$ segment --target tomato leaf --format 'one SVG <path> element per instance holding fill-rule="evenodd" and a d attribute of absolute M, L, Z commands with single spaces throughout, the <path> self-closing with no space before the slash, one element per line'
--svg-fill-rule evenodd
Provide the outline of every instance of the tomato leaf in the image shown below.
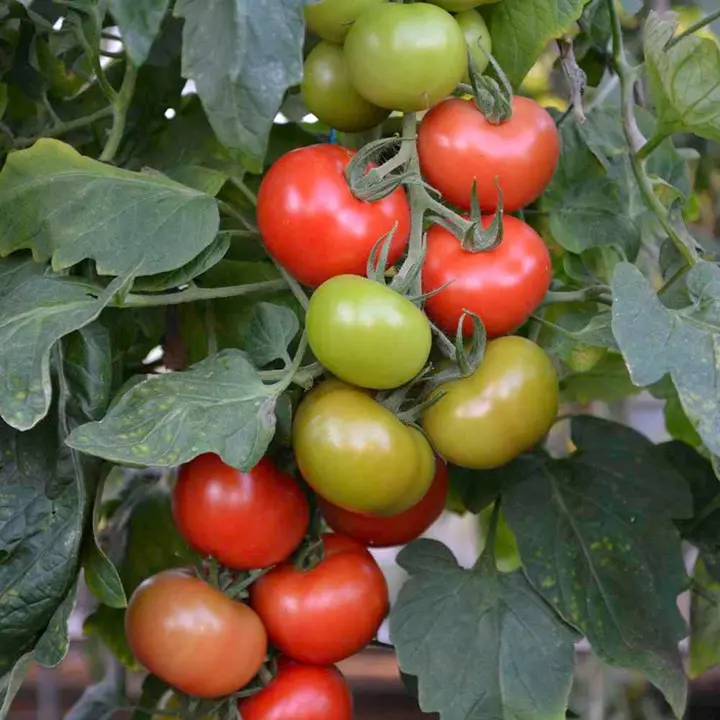
<path fill-rule="evenodd" d="M 390 615 L 391 634 L 402 670 L 418 678 L 420 708 L 427 712 L 439 711 L 443 720 L 501 720 L 510 717 L 520 720 L 540 718 L 564 719 L 574 668 L 574 634 L 535 591 L 521 572 L 499 574 L 492 563 L 481 560 L 471 571 L 461 568 L 449 549 L 437 541 L 420 539 L 401 551 L 397 562 L 412 575 L 402 589 Z"/>
<path fill-rule="evenodd" d="M 646 23 L 644 37 L 644 48 L 651 94 L 658 112 L 657 135 L 669 135 L 675 132 L 690 131 L 700 136 L 711 140 L 720 141 L 720 78 L 716 69 L 720 66 L 720 48 L 714 40 L 693 35 L 684 38 L 669 49 L 666 45 L 675 33 L 677 25 L 673 20 L 663 20 L 656 12 L 651 12 Z"/>
<path fill-rule="evenodd" d="M 518 87 L 551 39 L 561 37 L 580 17 L 584 7 L 590 0 L 504 0 L 492 7 L 492 13 L 490 17 L 490 29 L 494 56 L 514 87 Z"/>
<path fill-rule="evenodd" d="M 219 216 L 215 201 L 210 197 L 158 175 L 131 172 L 104 164 L 81 155 L 68 145 L 53 139 L 42 139 L 29 149 L 13 153 L 9 156 L 0 176 L 0 256 L 25 248 L 31 249 L 37 261 L 51 260 L 54 271 L 66 269 L 85 259 L 95 260 L 98 274 L 120 276 L 156 274 L 173 270 L 188 263 L 215 239 L 219 223 Z"/>
<path fill-rule="evenodd" d="M 657 382 L 669 373 L 678 392 L 683 408 L 709 449 L 716 454 L 720 453 L 720 407 L 717 402 L 720 391 L 717 369 L 717 356 L 720 337 L 720 268 L 710 262 L 699 262 L 687 273 L 687 286 L 692 305 L 676 311 L 666 308 L 638 269 L 626 263 L 617 266 L 613 278 L 613 330 L 635 386 L 643 387 Z"/>
<path fill-rule="evenodd" d="M 566 402 L 577 401 L 583 403 L 587 403 L 593 400 L 600 400 L 607 403 L 622 400 L 641 391 L 631 380 L 626 365 L 621 356 L 615 353 L 609 353 L 604 356 L 588 370 L 571 372 L 562 376 L 560 384 L 561 394 L 561 401 Z"/>
<path fill-rule="evenodd" d="M 144 0 L 140 2 L 133 0 L 109 0 L 109 8 L 118 26 L 126 49 L 131 59 L 137 66 L 141 66 L 147 58 L 154 40 L 158 34 L 170 0 Z"/>
<path fill-rule="evenodd" d="M 148 674 L 143 682 L 141 695 L 138 703 L 138 707 L 133 713 L 129 720 L 148 720 L 151 716 L 150 712 L 145 712 L 142 708 L 154 708 L 158 707 L 161 700 L 170 688 L 170 686 L 152 674 Z"/>
<path fill-rule="evenodd" d="M 74 585 L 66 597 L 57 608 L 46 629 L 38 641 L 33 654 L 35 661 L 46 667 L 52 668 L 60 664 L 65 658 L 69 649 L 70 642 L 68 625 L 71 612 L 76 601 L 77 587 Z"/>
<path fill-rule="evenodd" d="M 709 574 L 702 556 L 696 562 L 693 575 L 693 591 L 691 597 L 689 665 L 689 673 L 691 678 L 696 678 L 720 664 L 720 582 Z"/>
<path fill-rule="evenodd" d="M 210 5 L 202 0 L 178 0 L 174 13 L 185 20 L 183 35 L 183 76 L 194 81 L 209 120 L 217 136 L 227 147 L 237 151 L 248 170 L 261 173 L 270 130 L 287 89 L 299 83 L 302 77 L 302 54 L 304 33 L 303 0 L 219 0 Z"/>
<path fill-rule="evenodd" d="M 32 653 L 28 653 L 19 659 L 11 671 L 0 677 L 0 720 L 4 720 L 8 717 L 11 706 L 26 677 L 32 663 L 33 657 Z"/>
<path fill-rule="evenodd" d="M 663 411 L 666 429 L 671 437 L 696 448 L 702 447 L 703 443 L 694 426 L 687 416 L 683 408 L 677 391 L 670 377 L 666 376 L 659 382 L 647 388 L 654 397 L 665 401 Z"/>
<path fill-rule="evenodd" d="M 265 302 L 261 302 L 254 306 L 246 334 L 244 347 L 254 364 L 258 367 L 263 367 L 275 360 L 283 359 L 288 366 L 291 361 L 289 357 L 287 348 L 297 334 L 300 328 L 300 324 L 296 314 L 289 308 Z"/>
<path fill-rule="evenodd" d="M 611 664 L 643 672 L 664 694 L 679 717 L 686 704 L 687 685 L 677 644 L 687 632 L 677 607 L 677 596 L 687 585 L 680 540 L 672 520 L 691 515 L 691 497 L 684 479 L 655 452 L 651 442 L 631 428 L 591 417 L 576 417 L 572 424 L 572 440 L 578 452 L 564 459 L 525 455 L 517 461 L 523 466 L 525 479 L 503 490 L 503 513 L 516 536 L 524 567 L 531 581 L 566 620 L 583 632 L 600 658 Z"/>
<path fill-rule="evenodd" d="M 227 463 L 239 469 L 250 470 L 264 453 L 274 433 L 277 392 L 271 387 L 266 387 L 258 374 L 241 351 L 225 350 L 181 372 L 152 376 L 131 388 L 111 409 L 102 421 L 87 424 L 76 429 L 67 441 L 70 446 L 83 452 L 120 463 L 166 467 L 170 467 L 186 462 L 204 452 L 216 452 Z"/>
<path fill-rule="evenodd" d="M 100 682 L 86 688 L 80 698 L 65 716 L 65 720 L 110 720 L 124 702 L 118 676 L 114 673 L 109 671 L 105 678 Z"/>

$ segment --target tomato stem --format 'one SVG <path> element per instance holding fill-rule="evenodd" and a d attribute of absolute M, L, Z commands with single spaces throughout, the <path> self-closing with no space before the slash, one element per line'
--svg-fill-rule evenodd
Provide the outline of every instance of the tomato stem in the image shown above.
<path fill-rule="evenodd" d="M 592 301 L 607 305 L 612 305 L 612 296 L 610 290 L 607 286 L 592 286 L 580 290 L 570 291 L 551 291 L 547 292 L 543 301 L 541 307 L 554 304 Z"/>
<path fill-rule="evenodd" d="M 95 124 L 99 120 L 111 117 L 113 114 L 113 108 L 108 106 L 92 114 L 86 116 L 63 122 L 55 123 L 55 125 L 37 136 L 16 138 L 13 143 L 13 148 L 20 149 L 33 145 L 36 141 L 42 138 L 55 138 L 78 129 Z"/>
<path fill-rule="evenodd" d="M 281 290 L 287 286 L 285 280 L 274 280 L 257 283 L 250 283 L 241 285 L 215 288 L 203 288 L 193 287 L 179 292 L 156 294 L 129 294 L 124 297 L 118 298 L 111 304 L 115 307 L 127 308 L 175 305 L 189 302 L 236 297 L 261 292 L 271 292 Z"/>
<path fill-rule="evenodd" d="M 720 18 L 720 8 L 691 25 L 686 29 L 668 41 L 664 49 L 668 51 L 682 40 L 700 30 Z"/>
<path fill-rule="evenodd" d="M 114 95 L 112 102 L 113 122 L 110 134 L 99 158 L 101 162 L 112 162 L 118 150 L 124 134 L 128 110 L 133 97 L 137 76 L 137 69 L 129 57 L 126 57 L 125 75 L 119 92 Z"/>

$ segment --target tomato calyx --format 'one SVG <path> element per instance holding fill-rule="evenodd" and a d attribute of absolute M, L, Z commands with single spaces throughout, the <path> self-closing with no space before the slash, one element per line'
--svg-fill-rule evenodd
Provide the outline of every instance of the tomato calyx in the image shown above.
<path fill-rule="evenodd" d="M 475 104 L 488 122 L 494 125 L 499 125 L 511 119 L 513 113 L 512 108 L 513 94 L 512 87 L 507 77 L 491 53 L 488 53 L 478 41 L 478 47 L 486 55 L 493 70 L 498 79 L 482 74 L 475 58 L 468 48 L 468 66 L 472 92 Z"/>

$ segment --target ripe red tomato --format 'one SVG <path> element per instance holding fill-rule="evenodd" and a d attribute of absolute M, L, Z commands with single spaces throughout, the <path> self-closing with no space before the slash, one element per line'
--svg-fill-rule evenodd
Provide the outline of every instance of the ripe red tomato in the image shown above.
<path fill-rule="evenodd" d="M 512 102 L 513 116 L 507 122 L 497 125 L 489 123 L 471 100 L 448 99 L 435 106 L 423 119 L 418 132 L 418 149 L 422 172 L 426 180 L 438 190 L 446 201 L 469 210 L 473 181 L 476 180 L 481 209 L 485 211 L 497 210 L 497 191 L 494 180 L 497 176 L 503 193 L 504 209 L 508 212 L 516 211 L 533 201 L 541 194 L 552 178 L 559 158 L 559 135 L 553 120 L 548 112 L 533 100 L 517 95 Z"/>
<path fill-rule="evenodd" d="M 203 454 L 182 466 L 173 493 L 173 513 L 180 533 L 189 544 L 200 553 L 213 556 L 222 564 L 233 569 L 244 570 L 266 567 L 285 560 L 301 542 L 309 523 L 309 509 L 307 499 L 296 481 L 277 467 L 269 457 L 263 457 L 249 472 L 241 472 L 227 465 L 216 454 Z"/>
<path fill-rule="evenodd" d="M 292 659 L 311 664 L 333 664 L 358 652 L 373 639 L 389 608 L 388 587 L 382 572 L 373 558 L 362 545 L 348 538 L 332 534 L 323 536 L 325 554 L 323 560 L 313 568 L 304 572 L 287 563 L 277 567 L 256 581 L 250 588 L 250 602 L 262 620 L 274 645 Z"/>
<path fill-rule="evenodd" d="M 136 658 L 151 672 L 178 690 L 197 697 L 210 698 L 225 696 L 242 688 L 255 676 L 263 663 L 267 650 L 267 635 L 260 618 L 251 608 L 233 600 L 201 580 L 180 571 L 164 571 L 143 582 L 132 594 L 125 617 L 125 629 L 128 642 Z"/>
<path fill-rule="evenodd" d="M 379 547 L 389 547 L 408 543 L 415 539 L 431 526 L 444 510 L 449 487 L 448 473 L 445 464 L 437 459 L 435 477 L 431 486 L 424 498 L 412 508 L 395 516 L 383 517 L 351 512 L 318 497 L 319 506 L 327 523 L 335 532 L 344 534 L 361 542 L 368 546 Z"/>
<path fill-rule="evenodd" d="M 424 292 L 429 292 L 450 283 L 446 288 L 426 299 L 425 312 L 436 324 L 448 333 L 454 334 L 464 309 L 474 312 L 482 319 L 489 337 L 497 337 L 511 332 L 523 323 L 540 304 L 549 288 L 552 277 L 551 259 L 545 243 L 530 226 L 513 216 L 505 215 L 503 219 L 504 236 L 500 245 L 492 250 L 474 253 L 462 249 L 461 244 L 450 232 L 439 226 L 432 227 L 427 234 L 427 250 L 422 279 Z M 470 334 L 473 326 L 469 320 L 464 323 L 465 334 Z M 491 223 L 492 216 L 485 216 L 482 224 L 487 227 Z"/>
<path fill-rule="evenodd" d="M 277 675 L 268 686 L 255 695 L 240 702 L 239 707 L 243 720 L 352 720 L 353 700 L 348 684 L 340 671 L 335 666 L 323 667 L 290 663 L 281 664 Z"/>
<path fill-rule="evenodd" d="M 402 187 L 380 201 L 364 202 L 353 197 L 344 176 L 344 171 L 355 152 L 335 145 L 323 144 L 293 150 L 282 157 L 271 167 L 261 183 L 258 198 L 257 216 L 260 233 L 269 252 L 294 277 L 306 285 L 317 286 L 329 278 L 343 274 L 365 275 L 368 257 L 375 243 L 398 223 L 389 254 L 389 263 L 397 261 L 407 246 L 410 224 L 410 208 Z"/>

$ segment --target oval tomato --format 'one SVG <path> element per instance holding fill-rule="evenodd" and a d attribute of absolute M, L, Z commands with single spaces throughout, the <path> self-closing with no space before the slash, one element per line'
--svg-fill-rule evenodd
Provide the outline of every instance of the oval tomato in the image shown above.
<path fill-rule="evenodd" d="M 179 571 L 164 571 L 143 582 L 132 594 L 125 617 L 125 629 L 128 642 L 136 658 L 151 672 L 178 690 L 197 697 L 212 698 L 224 696 L 239 690 L 255 676 L 263 663 L 267 649 L 266 632 L 258 615 L 248 606 L 236 602 L 201 580 Z"/>
<path fill-rule="evenodd" d="M 374 245 L 397 224 L 388 259 L 390 263 L 397 261 L 407 246 L 410 223 L 409 205 L 402 187 L 377 202 L 364 202 L 353 197 L 343 172 L 355 152 L 335 145 L 323 144 L 293 150 L 275 162 L 263 179 L 259 189 L 257 215 L 260 233 L 269 252 L 294 277 L 304 284 L 315 286 L 336 275 L 345 274 L 365 275 L 368 257 Z"/>
<path fill-rule="evenodd" d="M 372 389 L 388 389 L 397 387 L 408 382 L 422 370 L 429 356 L 432 340 L 430 324 L 424 313 L 406 298 L 378 282 L 354 275 L 341 275 L 326 281 L 313 293 L 307 310 L 306 323 L 309 345 L 317 359 L 337 377 L 352 384 Z"/>
<path fill-rule="evenodd" d="M 323 667 L 299 664 L 286 664 L 280 666 L 278 673 L 268 686 L 255 695 L 240 702 L 239 707 L 243 720 L 353 720 L 353 701 L 349 686 L 340 671 L 334 666 Z"/>
<path fill-rule="evenodd" d="M 437 105 L 422 120 L 418 134 L 418 149 L 422 173 L 428 182 L 436 188 L 448 202 L 469 210 L 473 183 L 476 179 L 481 210 L 496 211 L 498 195 L 494 180 L 497 176 L 503 195 L 505 212 L 516 211 L 533 201 L 541 194 L 552 178 L 559 158 L 559 135 L 551 115 L 533 100 L 516 95 L 512 104 L 513 114 L 511 120 L 495 126 L 486 120 L 471 100 L 449 99 Z"/>
<path fill-rule="evenodd" d="M 444 289 L 428 298 L 424 310 L 436 324 L 450 334 L 454 334 L 464 310 L 472 311 L 481 318 L 490 338 L 506 334 L 523 324 L 542 302 L 550 286 L 552 275 L 551 259 L 547 247 L 539 235 L 527 223 L 507 214 L 503 218 L 503 240 L 495 249 L 473 253 L 463 249 L 460 242 L 448 231 L 440 226 L 431 227 L 427 235 L 427 249 L 422 279 L 424 294 L 447 285 Z M 472 323 L 467 319 L 463 328 L 467 335 L 472 332 Z M 483 224 L 486 228 L 492 222 L 493 216 L 483 216 Z"/>
<path fill-rule="evenodd" d="M 293 446 L 298 467 L 304 478 L 318 494 L 327 500 L 348 510 L 379 515 L 395 515 L 416 505 L 427 492 L 433 480 L 435 459 L 429 444 L 420 431 L 401 422 L 388 410 L 375 401 L 368 393 L 335 380 L 320 385 L 308 394 L 298 407 L 293 426 Z"/>
<path fill-rule="evenodd" d="M 307 27 L 316 34 L 325 40 L 335 43 L 343 42 L 351 26 L 362 12 L 388 0 L 318 0 L 320 1 L 305 4 L 304 13 Z"/>
<path fill-rule="evenodd" d="M 324 559 L 311 570 L 301 571 L 288 562 L 279 566 L 257 580 L 250 588 L 250 603 L 262 619 L 272 643 L 286 655 L 297 661 L 314 664 L 333 664 L 358 652 L 374 638 L 389 608 L 388 590 L 384 575 L 373 558 L 361 544 L 338 535 L 324 535 Z"/>
<path fill-rule="evenodd" d="M 492 40 L 486 23 L 482 16 L 476 10 L 466 10 L 455 15 L 455 19 L 462 31 L 467 45 L 477 67 L 477 72 L 483 73 L 489 64 L 489 55 L 492 51 Z M 463 82 L 470 83 L 469 71 L 467 69 L 463 77 Z"/>
<path fill-rule="evenodd" d="M 389 115 L 389 111 L 378 107 L 364 99 L 351 84 L 342 47 L 321 40 L 313 49 L 305 60 L 302 87 L 303 98 L 308 110 L 322 122 L 331 127 L 344 132 L 359 132 L 372 128 L 380 123 Z"/>
<path fill-rule="evenodd" d="M 467 51 L 463 33 L 451 15 L 440 8 L 426 3 L 403 4 L 388 2 L 361 15 L 351 28 L 346 39 L 344 49 L 351 80 L 358 92 L 369 101 L 381 107 L 409 112 L 427 109 L 450 94 L 460 81 L 467 67 Z"/>
<path fill-rule="evenodd" d="M 214 556 L 222 565 L 238 570 L 246 570 L 271 566 L 286 559 L 302 541 L 309 523 L 309 509 L 306 497 L 296 481 L 277 467 L 270 458 L 264 457 L 250 471 L 241 472 L 224 463 L 216 454 L 203 454 L 181 466 L 173 492 L 173 513 L 180 533 L 191 546 L 202 554 Z"/>
<path fill-rule="evenodd" d="M 448 472 L 444 463 L 438 459 L 436 463 L 436 472 L 432 485 L 421 501 L 408 510 L 395 516 L 381 517 L 347 511 L 321 498 L 318 499 L 320 509 L 328 525 L 336 532 L 354 538 L 367 546 L 378 547 L 389 547 L 408 543 L 417 538 L 435 522 L 444 510 L 449 488 Z"/>
<path fill-rule="evenodd" d="M 468 377 L 441 384 L 437 390 L 445 392 L 444 396 L 423 414 L 422 426 L 436 449 L 446 460 L 460 466 L 475 469 L 489 469 L 503 465 L 541 440 L 553 424 L 558 408 L 558 378 L 551 361 L 541 348 L 523 337 L 511 336 L 499 338 L 488 343 L 483 361 L 474 373 Z"/>

